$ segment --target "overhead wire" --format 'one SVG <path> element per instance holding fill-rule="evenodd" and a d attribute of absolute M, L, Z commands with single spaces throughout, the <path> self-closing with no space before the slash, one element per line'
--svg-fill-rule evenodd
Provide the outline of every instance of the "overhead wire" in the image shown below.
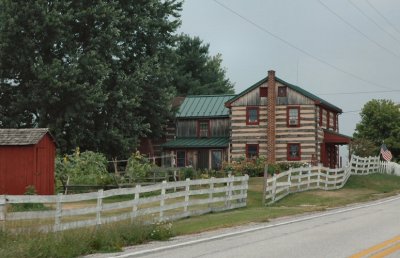
<path fill-rule="evenodd" d="M 400 30 L 398 29 L 397 28 L 391 21 L 376 8 L 369 0 L 366 0 L 366 3 L 379 15 L 382 19 L 386 21 L 387 25 L 388 24 L 396 31 L 400 34 Z"/>
<path fill-rule="evenodd" d="M 344 23 L 357 32 L 365 38 L 374 44 L 388 53 L 400 59 L 400 55 L 393 51 L 387 48 L 378 42 L 376 41 L 360 30 L 345 19 L 336 12 L 334 11 L 327 5 L 320 0 L 317 1 L 323 6 L 331 13 Z"/>
<path fill-rule="evenodd" d="M 392 33 L 388 31 L 373 19 L 368 15 L 358 6 L 351 0 L 348 1 L 348 2 L 365 17 L 370 21 L 375 24 L 378 28 L 391 38 L 399 43 L 400 43 L 400 40 L 395 37 Z"/>
<path fill-rule="evenodd" d="M 344 95 L 361 94 L 368 94 L 385 93 L 394 93 L 399 92 L 400 94 L 400 90 L 390 90 L 386 91 L 363 91 L 345 92 L 327 93 L 320 93 L 317 95 Z"/>
<path fill-rule="evenodd" d="M 243 20 L 257 28 L 261 31 L 275 38 L 289 46 L 294 49 L 313 59 L 318 61 L 323 64 L 333 69 L 349 76 L 370 85 L 374 86 L 378 88 L 382 88 L 386 89 L 393 90 L 392 88 L 382 85 L 376 83 L 372 81 L 366 79 L 353 73 L 347 71 L 318 57 L 303 49 L 297 46 L 275 34 L 253 21 L 234 10 L 228 6 L 222 3 L 217 0 L 212 0 L 217 4 L 226 10 L 237 16 Z"/>

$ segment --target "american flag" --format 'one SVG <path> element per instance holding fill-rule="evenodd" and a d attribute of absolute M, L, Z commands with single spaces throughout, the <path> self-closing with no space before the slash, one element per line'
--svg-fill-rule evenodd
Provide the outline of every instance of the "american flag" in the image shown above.
<path fill-rule="evenodd" d="M 382 144 L 380 152 L 381 154 L 383 159 L 387 161 L 390 161 L 392 159 L 392 155 L 390 151 L 387 148 L 385 144 Z"/>

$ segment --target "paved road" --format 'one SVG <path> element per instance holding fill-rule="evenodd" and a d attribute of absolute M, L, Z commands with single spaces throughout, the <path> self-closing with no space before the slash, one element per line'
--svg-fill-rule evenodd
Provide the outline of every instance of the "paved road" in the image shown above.
<path fill-rule="evenodd" d="M 127 257 L 161 257 L 166 258 L 171 257 L 216 257 L 220 258 L 245 257 L 305 257 L 309 258 L 316 257 L 362 257 L 370 257 L 371 253 L 379 257 L 400 257 L 400 196 L 377 202 L 344 208 L 316 214 L 274 221 L 266 224 L 260 224 L 239 228 L 207 233 L 188 237 L 181 237 L 171 241 L 151 244 L 137 247 L 129 248 L 123 253 L 106 255 L 120 258 Z"/>

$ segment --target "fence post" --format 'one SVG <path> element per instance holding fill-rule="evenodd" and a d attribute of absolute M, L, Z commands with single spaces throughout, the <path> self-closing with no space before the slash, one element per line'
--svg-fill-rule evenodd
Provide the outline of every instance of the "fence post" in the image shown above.
<path fill-rule="evenodd" d="M 1 195 L 0 198 L 0 222 L 2 226 L 1 228 L 3 231 L 4 232 L 6 228 L 6 218 L 7 206 L 6 208 L 7 202 L 6 195 Z"/>
<path fill-rule="evenodd" d="M 209 201 L 208 206 L 210 209 L 211 211 L 212 209 L 212 203 L 214 188 L 214 179 L 216 178 L 212 177 L 210 178 L 209 193 Z"/>
<path fill-rule="evenodd" d="M 263 186 L 263 195 L 262 204 L 265 205 L 266 203 L 267 186 L 268 172 L 268 165 L 265 165 L 264 169 Z"/>
<path fill-rule="evenodd" d="M 250 175 L 246 174 L 243 181 L 242 182 L 242 186 L 243 190 L 241 192 L 242 195 L 246 195 L 246 197 L 243 197 L 242 202 L 244 202 L 247 206 L 247 198 L 248 184 L 249 176 Z M 265 201 L 265 194 L 263 198 Z"/>
<path fill-rule="evenodd" d="M 57 196 L 56 201 L 56 206 L 55 219 L 55 223 L 53 231 L 59 231 L 61 230 L 60 225 L 61 225 L 62 211 L 62 198 L 63 194 L 61 193 L 60 192 Z"/>
<path fill-rule="evenodd" d="M 273 182 L 272 187 L 272 202 L 274 202 L 276 197 L 276 184 L 277 178 L 276 174 L 274 174 L 272 184 Z"/>
<path fill-rule="evenodd" d="M 311 189 L 310 188 L 311 173 L 311 165 L 309 165 L 308 176 L 307 186 L 307 190 Z"/>
<path fill-rule="evenodd" d="M 140 196 L 141 185 L 136 185 L 135 188 L 135 194 L 133 204 L 131 218 L 131 223 L 133 223 L 134 218 L 138 217 L 137 216 L 138 205 Z"/>
<path fill-rule="evenodd" d="M 288 185 L 288 188 L 286 189 L 288 189 L 287 193 L 290 194 L 291 190 L 291 178 L 292 170 L 290 167 L 289 169 L 288 172 L 289 170 L 288 177 L 288 183 L 287 181 Z"/>
<path fill-rule="evenodd" d="M 230 208 L 232 204 L 232 190 L 234 182 L 234 176 L 230 175 L 229 176 L 229 181 L 228 185 L 229 183 L 228 194 L 228 204 L 227 208 Z"/>
<path fill-rule="evenodd" d="M 162 209 L 164 209 L 165 201 L 166 190 L 167 182 L 164 180 L 162 183 L 161 196 L 160 205 L 160 209 L 159 220 L 162 221 L 163 221 L 164 214 L 164 210 Z"/>
<path fill-rule="evenodd" d="M 298 173 L 298 192 L 300 192 L 301 183 L 302 181 L 302 177 L 303 173 L 301 169 Z"/>
<path fill-rule="evenodd" d="M 101 225 L 101 218 L 102 206 L 102 201 L 104 193 L 103 189 L 100 189 L 98 192 L 97 202 L 96 211 L 96 224 L 97 226 Z"/>
<path fill-rule="evenodd" d="M 190 178 L 188 178 L 186 179 L 185 190 L 185 198 L 184 213 L 187 213 L 188 211 L 189 200 L 190 184 Z"/>
<path fill-rule="evenodd" d="M 224 203 L 225 208 L 228 208 L 230 205 L 231 188 L 231 178 L 232 178 L 231 174 L 228 174 L 228 178 L 226 182 L 225 200 L 225 205 Z"/>
<path fill-rule="evenodd" d="M 321 165 L 319 162 L 318 167 L 317 182 L 317 187 L 319 190 L 320 186 L 321 174 Z"/>

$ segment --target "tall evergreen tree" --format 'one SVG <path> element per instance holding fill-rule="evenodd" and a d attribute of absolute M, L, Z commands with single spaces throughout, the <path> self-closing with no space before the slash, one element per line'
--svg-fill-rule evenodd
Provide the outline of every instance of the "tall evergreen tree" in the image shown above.
<path fill-rule="evenodd" d="M 196 94 L 206 95 L 230 93 L 234 93 L 233 84 L 226 77 L 225 71 L 222 67 L 222 59 L 220 53 L 212 57 L 209 53 L 209 44 L 204 44 L 202 40 L 198 37 L 191 37 L 185 34 L 181 34 L 177 39 L 176 45 L 174 49 L 176 56 L 174 84 L 179 95 L 198 95 Z"/>

